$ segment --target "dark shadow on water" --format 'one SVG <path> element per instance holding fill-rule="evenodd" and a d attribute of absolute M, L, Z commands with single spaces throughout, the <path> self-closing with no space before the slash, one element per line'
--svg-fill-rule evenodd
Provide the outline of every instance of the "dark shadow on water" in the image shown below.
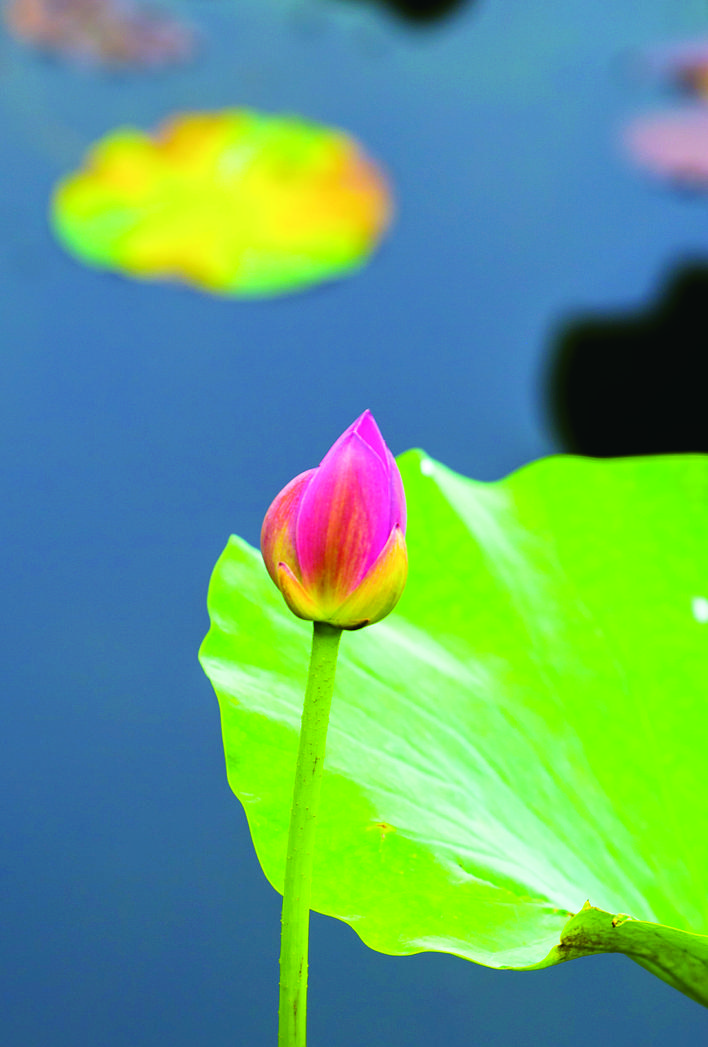
<path fill-rule="evenodd" d="M 344 0 L 345 3 L 354 4 L 364 3 L 380 7 L 388 11 L 398 18 L 412 25 L 424 27 L 446 19 L 464 7 L 473 5 L 477 0 Z"/>
<path fill-rule="evenodd" d="M 421 25 L 430 24 L 441 20 L 451 15 L 460 8 L 467 5 L 471 0 L 378 0 L 382 5 L 407 22 Z"/>
<path fill-rule="evenodd" d="M 708 452 L 708 391 L 705 376 L 708 353 L 708 262 L 690 262 L 674 270 L 659 289 L 656 302 L 642 311 L 587 315 L 564 322 L 554 338 L 546 385 L 548 413 L 564 451 L 598 457 L 694 452 Z"/>

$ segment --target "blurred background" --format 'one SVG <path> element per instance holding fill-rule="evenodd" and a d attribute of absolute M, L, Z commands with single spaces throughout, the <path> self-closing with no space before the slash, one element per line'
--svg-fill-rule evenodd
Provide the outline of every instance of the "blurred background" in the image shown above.
<path fill-rule="evenodd" d="M 177 1047 L 275 1044 L 280 900 L 260 872 L 240 806 L 227 786 L 216 699 L 196 660 L 208 623 L 204 601 L 211 570 L 231 531 L 256 544 L 264 510 L 287 479 L 316 464 L 339 433 L 368 406 L 395 453 L 417 445 L 463 474 L 491 481 L 537 457 L 564 450 L 603 455 L 708 449 L 699 362 L 706 345 L 708 213 L 699 170 L 678 181 L 633 162 L 623 130 L 636 116 L 686 104 L 686 78 L 656 71 L 645 55 L 667 44 L 708 35 L 708 11 L 699 0 L 646 0 L 642 5 L 572 0 L 471 0 L 457 4 L 347 0 L 193 0 L 161 9 L 195 29 L 195 50 L 158 69 L 102 67 L 95 19 L 89 60 L 31 37 L 46 12 L 12 10 L 6 1 L 0 39 L 0 235 L 2 643 L 5 684 L 2 717 L 0 890 L 2 1011 L 0 1041 L 10 1047 Z M 51 234 L 46 213 L 53 186 L 79 165 L 90 142 L 121 124 L 150 129 L 170 113 L 230 106 L 299 115 L 352 132 L 389 175 L 397 206 L 390 231 L 361 273 L 291 296 L 245 302 L 90 269 L 65 253 Z M 396 958 L 370 952 L 344 923 L 313 916 L 309 1036 L 313 1047 L 523 1045 L 704 1043 L 707 1012 L 621 956 L 600 956 L 537 973 L 495 972 L 443 954 Z"/>

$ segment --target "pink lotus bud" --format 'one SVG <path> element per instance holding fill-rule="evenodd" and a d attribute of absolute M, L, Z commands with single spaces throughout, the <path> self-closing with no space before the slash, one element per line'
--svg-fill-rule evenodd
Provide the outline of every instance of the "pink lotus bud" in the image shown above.
<path fill-rule="evenodd" d="M 380 621 L 393 609 L 403 590 L 407 575 L 407 554 L 405 541 L 406 513 L 405 495 L 398 467 L 368 409 L 340 436 L 317 468 L 298 475 L 280 492 L 267 511 L 261 533 L 261 549 L 266 568 L 293 613 L 303 619 L 324 622 L 345 629 L 356 629 Z"/>

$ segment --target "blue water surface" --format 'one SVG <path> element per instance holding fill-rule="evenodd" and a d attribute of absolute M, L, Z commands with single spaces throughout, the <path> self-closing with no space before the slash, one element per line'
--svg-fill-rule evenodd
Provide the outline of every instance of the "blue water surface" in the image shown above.
<path fill-rule="evenodd" d="M 369 406 L 395 453 L 416 445 L 467 475 L 488 481 L 555 449 L 543 393 L 550 333 L 567 312 L 639 305 L 678 258 L 708 255 L 708 213 L 703 201 L 664 193 L 628 166 L 617 143 L 622 121 L 658 100 L 632 73 L 634 55 L 646 45 L 708 29 L 700 3 L 665 0 L 619 5 L 608 0 L 480 0 L 431 30 L 413 30 L 376 8 L 319 0 L 295 7 L 272 0 L 197 0 L 182 10 L 203 27 L 206 45 L 196 65 L 156 76 L 103 77 L 42 59 L 5 36 L 0 43 L 0 343 L 2 354 L 0 432 L 3 664 L 0 889 L 2 902 L 0 1042 L 8 1047 L 253 1047 L 275 1043 L 279 901 L 258 867 L 242 811 L 226 782 L 216 699 L 195 658 L 208 624 L 204 602 L 210 571 L 231 531 L 256 542 L 264 509 L 289 477 L 315 464 L 342 429 Z M 177 287 L 137 283 L 81 267 L 53 242 L 46 223 L 47 200 L 55 180 L 76 166 L 90 141 L 120 123 L 150 127 L 172 111 L 235 105 L 298 113 L 351 130 L 388 169 L 398 198 L 396 226 L 371 265 L 354 278 L 298 296 L 253 304 L 219 300 Z M 535 974 L 497 973 L 442 954 L 396 959 L 369 951 L 345 924 L 315 915 L 311 934 L 311 1047 L 471 1047 L 694 1044 L 708 1037 L 706 1012 L 623 957 L 601 956 Z"/>

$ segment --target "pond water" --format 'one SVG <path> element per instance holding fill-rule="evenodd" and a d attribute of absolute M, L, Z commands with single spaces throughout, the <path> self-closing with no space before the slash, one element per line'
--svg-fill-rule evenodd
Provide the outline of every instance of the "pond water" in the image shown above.
<path fill-rule="evenodd" d="M 197 62 L 156 74 L 103 76 L 37 55 L 5 35 L 0 46 L 0 257 L 3 366 L 1 428 L 4 660 L 2 909 L 3 1042 L 18 1047 L 256 1046 L 275 1042 L 279 900 L 260 872 L 242 812 L 226 783 L 216 700 L 195 656 L 208 624 L 204 602 L 210 570 L 232 531 L 256 543 L 264 509 L 289 477 L 314 464 L 344 427 L 369 406 L 395 453 L 416 445 L 464 474 L 487 481 L 560 448 L 548 394 L 555 333 L 572 316 L 646 309 L 665 277 L 678 263 L 708 259 L 708 211 L 699 194 L 673 194 L 629 165 L 620 145 L 620 129 L 632 116 L 667 102 L 656 84 L 636 75 L 637 57 L 647 46 L 708 31 L 708 17 L 698 0 L 650 0 L 621 9 L 605 0 L 477 0 L 437 24 L 412 27 L 388 9 L 327 0 L 292 6 L 272 0 L 207 0 L 178 10 L 202 29 L 202 49 Z M 91 140 L 123 123 L 149 128 L 173 111 L 227 106 L 295 113 L 352 131 L 388 171 L 396 196 L 395 224 L 373 261 L 356 276 L 297 295 L 253 303 L 219 299 L 174 286 L 140 283 L 80 266 L 53 241 L 45 218 L 52 185 L 77 165 Z M 691 1043 L 706 1037 L 706 1012 L 622 957 L 598 957 L 537 974 L 498 973 L 440 954 L 397 959 L 368 952 L 348 926 L 315 915 L 311 959 L 311 1045 L 551 1045 Z"/>

